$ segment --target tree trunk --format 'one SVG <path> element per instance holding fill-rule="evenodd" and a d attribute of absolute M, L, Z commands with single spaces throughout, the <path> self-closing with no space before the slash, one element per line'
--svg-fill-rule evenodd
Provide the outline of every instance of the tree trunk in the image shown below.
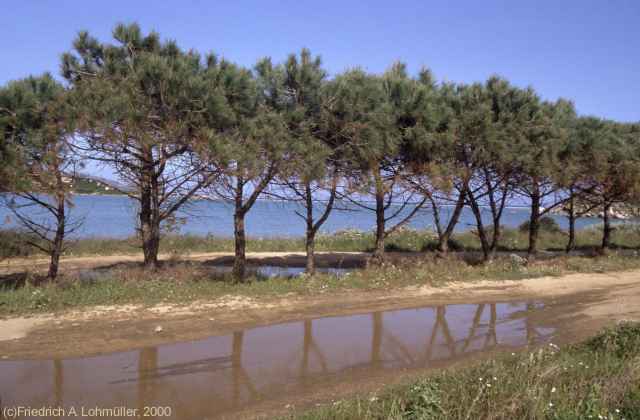
<path fill-rule="evenodd" d="M 139 215 L 140 225 L 140 230 L 144 259 L 144 267 L 156 269 L 159 265 L 158 256 L 160 241 L 160 224 L 157 204 L 158 200 L 157 178 L 154 176 L 153 163 L 153 156 L 151 151 L 147 151 L 147 157 L 148 161 L 143 168 L 140 181 L 140 211 Z"/>
<path fill-rule="evenodd" d="M 306 274 L 313 276 L 316 272 L 314 251 L 315 245 L 315 232 L 313 214 L 313 205 L 311 185 L 307 182 L 305 185 L 306 211 L 306 242 L 305 246 L 306 254 Z"/>
<path fill-rule="evenodd" d="M 500 223 L 500 219 L 496 219 L 494 218 L 493 230 L 492 235 L 492 241 L 490 245 L 490 251 L 492 255 L 495 255 L 499 242 L 501 239 L 502 229 Z"/>
<path fill-rule="evenodd" d="M 576 242 L 575 237 L 576 232 L 575 231 L 575 223 L 576 219 L 575 212 L 575 200 L 574 195 L 572 190 L 570 194 L 568 213 L 568 217 L 569 229 L 568 233 L 569 235 L 568 240 L 565 251 L 569 253 L 575 249 Z"/>
<path fill-rule="evenodd" d="M 374 175 L 375 179 L 375 188 L 376 210 L 376 226 L 375 247 L 373 256 L 379 263 L 384 259 L 385 245 L 385 223 L 384 188 L 379 173 L 376 171 Z"/>
<path fill-rule="evenodd" d="M 50 257 L 50 263 L 47 277 L 50 281 L 54 281 L 58 274 L 59 262 L 63 247 L 65 232 L 65 224 L 66 220 L 65 207 L 65 200 L 64 185 L 62 182 L 62 176 L 58 171 L 57 175 L 57 186 L 58 190 L 56 193 L 56 220 L 57 226 L 55 235 L 53 239 Z"/>
<path fill-rule="evenodd" d="M 537 253 L 537 244 L 539 233 L 540 209 L 540 199 L 541 201 L 539 190 L 537 183 L 534 183 L 534 187 L 531 196 L 531 211 L 529 225 L 529 244 L 528 248 L 527 253 L 529 257 L 534 257 Z"/>
<path fill-rule="evenodd" d="M 449 241 L 459 220 L 462 211 L 464 207 L 466 189 L 463 189 L 459 194 L 458 200 L 457 200 L 451 217 L 444 232 L 439 236 L 438 251 L 444 253 L 444 254 L 448 253 L 449 247 Z"/>
<path fill-rule="evenodd" d="M 158 257 L 160 238 L 160 232 L 159 227 L 153 219 L 150 196 L 150 194 L 143 192 L 141 198 L 140 225 L 140 229 L 144 259 L 144 266 L 148 268 L 157 268 L 159 264 L 158 261 Z"/>
<path fill-rule="evenodd" d="M 476 225 L 479 239 L 480 239 L 483 256 L 483 261 L 486 262 L 490 261 L 492 259 L 493 255 L 490 249 L 490 245 L 486 234 L 486 230 L 483 223 L 482 219 L 481 210 L 475 198 L 471 192 L 468 192 L 467 195 L 469 199 L 469 203 L 476 220 Z"/>
<path fill-rule="evenodd" d="M 246 276 L 246 247 L 245 222 L 244 218 L 246 214 L 241 210 L 237 208 L 234 214 L 234 228 L 235 250 L 234 264 L 232 273 L 235 280 L 240 282 L 244 280 Z"/>
<path fill-rule="evenodd" d="M 315 259 L 315 253 L 314 255 L 315 247 L 315 232 L 307 230 L 305 247 L 306 253 L 306 273 L 312 276 L 315 275 L 316 270 Z"/>
<path fill-rule="evenodd" d="M 603 233 L 601 249 L 604 254 L 610 249 L 611 243 L 611 234 L 613 230 L 610 221 L 610 213 L 611 205 L 610 203 L 606 203 L 603 208 Z"/>
<path fill-rule="evenodd" d="M 498 185 L 494 186 L 492 183 L 492 175 L 488 168 L 483 168 L 485 184 L 487 188 L 487 193 L 489 200 L 489 205 L 492 217 L 493 226 L 492 227 L 492 235 L 491 242 L 489 246 L 490 254 L 494 255 L 500 240 L 501 232 L 500 220 L 506 197 L 506 188 L 503 189 L 503 195 L 499 207 L 496 201 L 495 192 Z"/>

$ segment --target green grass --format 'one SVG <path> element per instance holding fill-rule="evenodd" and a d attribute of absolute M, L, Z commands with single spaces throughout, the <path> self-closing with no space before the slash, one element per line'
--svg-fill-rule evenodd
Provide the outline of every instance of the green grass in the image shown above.
<path fill-rule="evenodd" d="M 343 294 L 349 291 L 388 290 L 411 286 L 427 286 L 440 287 L 452 281 L 504 280 L 554 276 L 575 272 L 601 272 L 640 268 L 640 258 L 612 254 L 604 257 L 563 257 L 526 263 L 506 257 L 498 259 L 489 264 L 473 265 L 454 257 L 444 260 L 431 257 L 414 258 L 410 261 L 400 260 L 351 272 L 341 278 L 323 273 L 313 277 L 259 279 L 250 277 L 246 283 L 234 284 L 229 277 L 214 273 L 211 268 L 199 263 L 174 260 L 168 262 L 158 271 L 145 270 L 137 265 L 126 265 L 95 271 L 88 274 L 68 272 L 61 275 L 56 283 L 33 286 L 35 278 L 30 278 L 28 274 L 19 274 L 5 280 L 5 289 L 0 291 L 0 316 L 11 316 L 41 312 L 52 312 L 98 305 L 137 304 L 150 305 L 160 303 L 188 303 L 198 300 L 210 300 L 227 295 L 244 296 L 260 299 L 269 299 L 287 294 L 317 296 L 323 294 Z"/>
<path fill-rule="evenodd" d="M 197 252 L 233 252 L 233 239 L 213 236 L 176 235 L 172 234 L 163 237 L 160 247 L 161 253 L 174 254 L 183 254 Z M 120 239 L 90 238 L 70 242 L 65 255 L 72 256 L 135 254 L 140 252 L 139 241 L 135 238 Z M 349 251 L 354 252 L 369 251 L 373 248 L 375 240 L 373 233 L 347 230 L 329 235 L 319 235 L 316 240 L 316 251 Z M 412 252 L 434 250 L 437 242 L 434 232 L 405 229 L 391 235 L 385 245 L 388 251 L 405 251 Z M 249 238 L 247 242 L 247 252 L 253 252 L 304 251 L 304 238 Z M 19 257 L 37 255 L 36 251 L 23 244 L 24 236 L 18 232 L 7 230 L 0 230 L 0 258 Z M 640 228 L 633 225 L 622 225 L 613 232 L 613 248 L 634 249 L 640 248 Z M 500 251 L 524 251 L 528 247 L 528 234 L 517 229 L 504 229 L 500 243 Z M 577 247 L 582 250 L 594 250 L 598 248 L 602 239 L 602 231 L 600 226 L 579 230 L 577 234 Z M 541 231 L 538 249 L 560 251 L 564 250 L 567 240 L 567 233 L 554 231 L 550 232 Z M 472 231 L 455 235 L 451 241 L 451 250 L 479 251 L 480 246 L 477 236 Z"/>
<path fill-rule="evenodd" d="M 304 413 L 292 414 L 286 419 L 314 420 L 327 419 L 360 419 L 364 420 L 383 419 L 572 419 L 640 419 L 640 323 L 622 323 L 580 344 L 560 348 L 550 345 L 535 351 L 501 356 L 493 360 L 469 366 L 441 371 L 412 382 L 384 389 L 376 393 L 338 401 Z"/>
<path fill-rule="evenodd" d="M 198 252 L 233 252 L 234 240 L 230 238 L 211 236 L 200 236 L 168 234 L 163 237 L 161 244 L 161 252 L 168 254 L 184 254 Z M 89 238 L 69 242 L 65 256 L 79 256 L 133 254 L 140 253 L 139 241 L 135 238 L 118 239 L 102 238 Z M 343 251 L 359 252 L 372 250 L 375 242 L 373 233 L 350 230 L 346 230 L 329 235 L 319 235 L 316 240 L 316 251 Z M 437 241 L 435 234 L 431 231 L 404 229 L 390 236 L 386 242 L 386 250 L 391 251 L 401 251 L 416 252 L 436 249 Z M 249 237 L 247 244 L 247 252 L 304 252 L 304 238 L 253 238 Z M 38 255 L 36 251 L 24 244 L 24 235 L 10 230 L 0 230 L 0 258 L 21 257 Z M 640 249 L 640 227 L 633 225 L 621 225 L 614 231 L 612 240 L 613 248 Z M 508 251 L 524 251 L 528 247 L 528 234 L 518 229 L 504 229 L 499 250 Z M 548 250 L 563 251 L 568 238 L 565 232 L 551 231 L 541 231 L 539 241 L 539 250 Z M 577 247 L 583 250 L 597 249 L 601 242 L 602 231 L 599 226 L 578 230 L 577 235 Z M 455 235 L 451 241 L 451 250 L 481 250 L 477 235 L 470 231 Z"/>

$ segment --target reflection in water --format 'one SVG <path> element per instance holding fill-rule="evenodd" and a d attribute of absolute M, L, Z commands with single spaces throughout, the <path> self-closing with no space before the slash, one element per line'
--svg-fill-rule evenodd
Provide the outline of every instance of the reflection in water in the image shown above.
<path fill-rule="evenodd" d="M 305 273 L 305 267 L 267 265 L 253 266 L 247 266 L 247 276 L 253 276 L 259 279 L 266 279 L 279 277 L 290 278 L 297 278 Z M 323 273 L 333 275 L 337 277 L 341 277 L 353 270 L 352 268 L 332 267 L 317 267 L 316 270 L 319 273 Z M 220 265 L 211 267 L 214 274 L 221 275 L 229 275 L 232 271 L 232 266 L 218 266 Z"/>
<path fill-rule="evenodd" d="M 152 378 L 157 375 L 158 369 L 158 349 L 151 347 L 140 350 L 138 361 L 138 378 L 137 382 L 138 388 L 138 408 L 141 412 L 146 406 L 152 406 L 154 399 L 154 388 Z"/>
<path fill-rule="evenodd" d="M 533 303 L 496 303 L 473 305 L 454 305 L 309 320 L 256 328 L 198 341 L 88 358 L 48 361 L 0 362 L 0 395 L 5 406 L 15 405 L 77 407 L 108 407 L 125 406 L 142 410 L 146 406 L 171 406 L 174 418 L 197 418 L 210 417 L 242 408 L 256 401 L 285 396 L 289 390 L 308 391 L 398 368 L 436 367 L 468 355 L 501 347 L 514 347 L 540 343 L 549 338 L 553 330 L 537 325 L 530 315 L 542 307 Z"/>
<path fill-rule="evenodd" d="M 60 360 L 54 360 L 54 406 L 58 407 L 62 407 L 63 397 L 63 389 L 64 385 L 63 378 L 63 362 Z"/>

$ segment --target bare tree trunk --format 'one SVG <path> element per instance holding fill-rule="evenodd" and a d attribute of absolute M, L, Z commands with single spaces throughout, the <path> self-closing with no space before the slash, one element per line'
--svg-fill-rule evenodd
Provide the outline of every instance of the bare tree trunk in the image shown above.
<path fill-rule="evenodd" d="M 483 223 L 482 219 L 481 210 L 475 198 L 471 192 L 468 192 L 469 203 L 476 220 L 476 226 L 479 238 L 481 245 L 483 256 L 483 261 L 486 262 L 490 261 L 494 254 L 491 251 L 489 242 L 486 234 L 486 230 Z"/>
<path fill-rule="evenodd" d="M 603 207 L 603 233 L 601 249 L 602 252 L 605 253 L 610 249 L 611 245 L 611 234 L 613 230 L 610 221 L 610 217 L 611 203 L 605 203 Z"/>
<path fill-rule="evenodd" d="M 140 182 L 140 211 L 139 215 L 140 225 L 140 232 L 144 257 L 144 267 L 157 269 L 159 265 L 158 256 L 160 241 L 160 233 L 159 218 L 157 204 L 158 198 L 157 179 L 155 176 L 153 166 L 153 155 L 149 149 L 146 154 L 147 161 L 142 171 Z"/>
<path fill-rule="evenodd" d="M 434 222 L 436 229 L 437 236 L 439 239 L 443 236 L 444 232 L 442 228 L 440 217 L 440 210 L 437 204 L 437 203 L 432 196 L 428 196 L 430 202 L 433 214 Z"/>
<path fill-rule="evenodd" d="M 490 245 L 490 252 L 491 252 L 493 256 L 497 250 L 502 233 L 502 228 L 500 224 L 500 220 L 499 219 L 497 220 L 494 218 L 493 230 L 492 235 L 492 241 Z"/>
<path fill-rule="evenodd" d="M 459 220 L 461 214 L 464 207 L 466 191 L 466 187 L 460 191 L 458 199 L 455 205 L 454 210 L 445 230 L 439 237 L 438 247 L 438 251 L 444 253 L 444 254 L 448 253 L 449 247 L 449 241 Z"/>
<path fill-rule="evenodd" d="M 316 270 L 314 250 L 315 246 L 315 235 L 316 231 L 314 225 L 312 192 L 310 183 L 306 181 L 305 186 L 306 210 L 306 242 L 305 246 L 306 254 L 306 273 L 310 275 L 314 275 Z"/>
<path fill-rule="evenodd" d="M 529 225 L 529 244 L 527 252 L 529 257 L 534 257 L 537 253 L 537 243 L 539 234 L 540 208 L 540 194 L 538 184 L 534 182 L 533 191 L 531 195 L 531 211 Z"/>
<path fill-rule="evenodd" d="M 143 193 L 143 200 L 141 200 L 140 223 L 140 228 L 144 258 L 144 265 L 148 268 L 156 268 L 159 266 L 158 257 L 160 238 L 159 226 L 155 226 L 155 223 L 153 219 L 151 207 L 146 201 L 147 201 Z"/>
<path fill-rule="evenodd" d="M 306 273 L 312 276 L 315 275 L 316 270 L 315 257 L 315 237 L 320 228 L 328 218 L 334 206 L 337 190 L 338 177 L 334 174 L 332 181 L 329 199 L 324 210 L 318 220 L 314 220 L 313 197 L 313 191 L 310 182 L 305 182 L 304 186 L 305 190 L 306 222 Z"/>
<path fill-rule="evenodd" d="M 236 209 L 234 215 L 234 229 L 235 249 L 235 253 L 233 269 L 233 276 L 236 281 L 243 281 L 246 276 L 246 250 L 245 217 L 245 213 L 238 205 L 238 197 L 236 197 Z M 243 199 L 240 195 L 240 201 Z"/>
<path fill-rule="evenodd" d="M 501 219 L 508 197 L 508 184 L 504 181 L 504 185 L 500 187 L 502 194 L 498 202 L 495 197 L 495 191 L 496 187 L 491 186 L 491 182 L 489 180 L 487 184 L 489 192 L 489 199 L 492 216 L 493 227 L 492 238 L 490 246 L 490 251 L 493 257 L 500 243 L 502 232 Z"/>
<path fill-rule="evenodd" d="M 306 273 L 312 276 L 315 275 L 316 270 L 315 259 L 315 232 L 307 231 L 306 242 L 305 246 L 306 254 Z"/>
<path fill-rule="evenodd" d="M 373 257 L 380 262 L 384 259 L 385 245 L 385 216 L 384 193 L 384 187 L 380 175 L 377 171 L 374 173 L 375 183 L 376 216 L 376 226 L 375 247 Z"/>
<path fill-rule="evenodd" d="M 235 254 L 232 274 L 235 281 L 244 281 L 246 276 L 246 246 L 245 219 L 246 215 L 255 203 L 258 197 L 264 190 L 273 178 L 275 171 L 275 166 L 271 166 L 267 173 L 262 178 L 259 182 L 253 185 L 253 190 L 249 196 L 245 198 L 245 192 L 244 188 L 249 182 L 243 174 L 243 169 L 239 168 L 232 187 L 232 196 L 234 203 L 234 230 Z"/>
<path fill-rule="evenodd" d="M 51 246 L 50 263 L 47 278 L 52 281 L 54 281 L 58 274 L 59 262 L 63 247 L 65 234 L 65 224 L 66 220 L 65 207 L 65 195 L 63 189 L 56 192 L 56 206 L 57 204 L 56 219 L 57 227 Z M 61 183 L 61 176 L 59 173 L 58 175 Z M 60 184 L 57 185 L 64 187 Z"/>
<path fill-rule="evenodd" d="M 575 206 L 575 196 L 573 190 L 570 190 L 570 198 L 568 204 L 568 218 L 569 228 L 568 232 L 569 236 L 565 251 L 569 253 L 575 249 L 576 243 L 575 234 L 576 236 L 575 221 L 576 223 Z"/>

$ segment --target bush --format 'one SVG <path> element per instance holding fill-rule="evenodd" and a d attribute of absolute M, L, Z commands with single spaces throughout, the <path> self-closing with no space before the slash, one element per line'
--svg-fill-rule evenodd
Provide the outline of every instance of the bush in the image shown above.
<path fill-rule="evenodd" d="M 561 233 L 562 230 L 558 223 L 552 217 L 546 216 L 539 219 L 539 228 L 541 232 L 552 233 Z M 527 220 L 520 225 L 518 229 L 524 233 L 529 231 L 530 220 Z"/>
<path fill-rule="evenodd" d="M 619 358 L 623 358 L 634 355 L 640 348 L 640 324 L 629 322 L 621 322 L 614 328 L 609 328 L 587 341 L 585 345 L 593 351 L 606 352 L 610 352 L 614 354 Z"/>
<path fill-rule="evenodd" d="M 7 258 L 31 256 L 35 253 L 35 249 L 26 243 L 28 238 L 26 234 L 14 229 L 8 229 L 4 230 L 0 230 L 0 259 Z"/>
<path fill-rule="evenodd" d="M 448 245 L 448 250 L 454 252 L 458 252 L 465 251 L 467 247 L 466 247 L 464 243 L 454 238 L 450 238 L 447 243 Z M 420 250 L 423 252 L 427 252 L 431 251 L 434 252 L 438 250 L 438 242 L 435 240 L 428 242 L 423 245 Z"/>

